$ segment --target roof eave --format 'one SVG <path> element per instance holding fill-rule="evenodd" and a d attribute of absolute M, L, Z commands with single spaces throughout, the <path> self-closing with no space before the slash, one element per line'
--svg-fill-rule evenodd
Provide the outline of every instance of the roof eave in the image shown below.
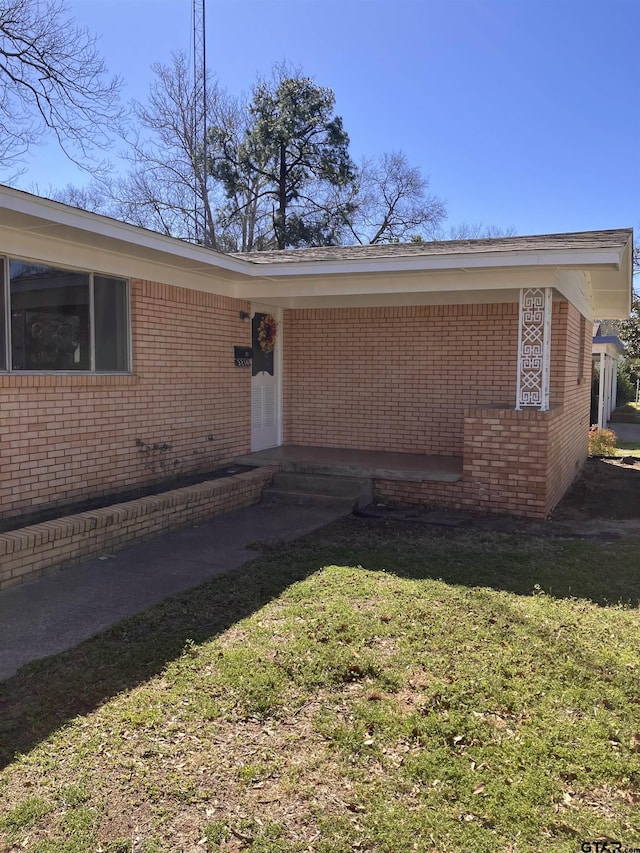
<path fill-rule="evenodd" d="M 0 185 L 0 211 L 27 217 L 31 221 L 27 229 L 41 234 L 59 227 L 69 230 L 71 237 L 74 232 L 89 233 L 121 245 L 125 244 L 144 248 L 191 262 L 196 268 L 212 267 L 246 275 L 254 274 L 250 263 L 211 249 L 137 226 L 121 222 L 115 219 Z"/>
<path fill-rule="evenodd" d="M 448 270 L 459 272 L 486 269 L 512 267 L 516 268 L 541 266 L 586 269 L 607 267 L 611 269 L 619 269 L 622 261 L 622 250 L 608 248 L 584 250 L 576 249 L 559 250 L 482 252 L 477 253 L 406 256 L 348 260 L 296 261 L 250 264 L 253 268 L 249 274 L 265 278 L 313 275 L 346 275 L 350 274 L 423 271 L 435 271 L 442 272 Z"/>

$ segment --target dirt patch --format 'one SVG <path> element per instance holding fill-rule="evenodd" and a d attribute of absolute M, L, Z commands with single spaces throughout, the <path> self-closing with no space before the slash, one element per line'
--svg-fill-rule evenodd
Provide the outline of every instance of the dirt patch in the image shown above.
<path fill-rule="evenodd" d="M 573 484 L 552 515 L 552 521 L 574 521 L 599 519 L 640 520 L 640 458 L 626 457 L 624 461 L 619 458 L 589 458 L 576 478 Z"/>

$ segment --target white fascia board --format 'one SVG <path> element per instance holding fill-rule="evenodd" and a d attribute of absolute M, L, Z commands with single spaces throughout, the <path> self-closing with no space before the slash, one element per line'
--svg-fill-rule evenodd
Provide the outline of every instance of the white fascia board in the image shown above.
<path fill-rule="evenodd" d="M 0 253 L 24 260 L 57 265 L 65 268 L 85 270 L 132 279 L 139 279 L 235 297 L 235 283 L 224 278 L 230 274 L 222 270 L 209 267 L 205 269 L 168 262 L 166 254 L 162 254 L 145 249 L 143 253 L 121 243 L 114 244 L 108 240 L 110 248 L 106 249 L 97 240 L 95 245 L 52 236 L 42 231 L 36 233 L 0 225 Z"/>
<path fill-rule="evenodd" d="M 271 294 L 276 282 L 292 279 L 305 279 L 305 287 L 314 279 L 364 276 L 371 282 L 373 274 L 439 273 L 457 273 L 506 270 L 523 271 L 527 268 L 538 271 L 560 267 L 578 269 L 600 268 L 619 272 L 625 256 L 631 253 L 628 245 L 623 249 L 558 250 L 551 252 L 545 250 L 486 252 L 357 259 L 258 263 L 237 258 L 110 218 L 0 185 L 0 224 L 34 235 L 48 236 L 53 239 L 89 245 L 100 244 L 102 249 L 124 256 L 149 260 L 150 253 L 156 256 L 153 260 L 159 265 L 201 275 L 226 274 L 237 277 L 239 295 L 245 296 L 242 282 L 259 281 L 266 285 L 265 297 Z M 342 292 L 347 283 L 342 279 Z"/>
<path fill-rule="evenodd" d="M 180 259 L 183 268 L 186 260 L 194 271 L 204 271 L 216 268 L 246 275 L 254 274 L 250 263 L 213 250 L 113 219 L 9 188 L 0 186 L 0 212 L 8 211 L 29 219 L 28 225 L 23 218 L 19 225 L 22 230 L 59 237 L 61 229 L 69 229 L 68 240 L 72 240 L 74 232 L 80 232 L 120 244 L 132 246 L 131 253 L 135 253 L 135 246 Z"/>
<path fill-rule="evenodd" d="M 324 275 L 337 275 L 382 272 L 439 271 L 458 271 L 490 269 L 534 267 L 562 267 L 578 269 L 606 266 L 616 270 L 620 267 L 622 252 L 617 250 L 603 249 L 584 251 L 579 250 L 524 252 L 490 252 L 459 254 L 406 256 L 349 260 L 333 260 L 289 262 L 250 263 L 254 269 L 248 274 L 268 278 L 280 278 L 296 276 Z"/>
<path fill-rule="evenodd" d="M 624 354 L 616 345 L 610 342 L 600 342 L 592 344 L 592 356 L 606 355 L 616 360 L 618 360 L 622 358 Z"/>

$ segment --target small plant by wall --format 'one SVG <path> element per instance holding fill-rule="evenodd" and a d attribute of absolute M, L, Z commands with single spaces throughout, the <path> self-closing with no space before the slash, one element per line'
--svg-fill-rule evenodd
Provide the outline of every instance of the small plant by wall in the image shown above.
<path fill-rule="evenodd" d="M 612 430 L 606 429 L 600 429 L 595 425 L 589 429 L 589 456 L 602 456 L 613 455 L 617 444 L 617 436 Z"/>
<path fill-rule="evenodd" d="M 151 472 L 155 474 L 164 474 L 175 473 L 179 465 L 179 460 L 175 459 L 170 463 L 169 456 L 173 446 L 171 442 L 167 442 L 149 443 L 140 438 L 135 438 L 135 444 L 141 454 L 144 460 L 145 467 Z"/>

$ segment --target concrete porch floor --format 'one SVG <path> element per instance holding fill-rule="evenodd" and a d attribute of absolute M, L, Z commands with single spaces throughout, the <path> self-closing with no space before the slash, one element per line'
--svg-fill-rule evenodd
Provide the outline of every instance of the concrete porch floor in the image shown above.
<path fill-rule="evenodd" d="M 290 445 L 253 452 L 236 458 L 235 463 L 258 466 L 277 465 L 283 470 L 309 474 L 320 474 L 390 480 L 456 482 L 462 478 L 462 458 L 456 457 L 377 451 L 366 451 L 343 448 L 330 448 Z"/>

